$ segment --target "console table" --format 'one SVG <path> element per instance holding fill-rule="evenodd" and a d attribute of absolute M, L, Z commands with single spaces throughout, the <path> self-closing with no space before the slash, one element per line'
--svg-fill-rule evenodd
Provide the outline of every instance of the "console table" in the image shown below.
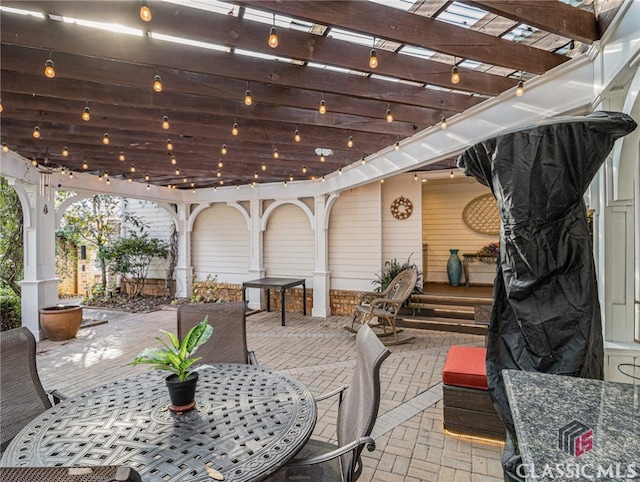
<path fill-rule="evenodd" d="M 469 272 L 469 264 L 477 260 L 484 263 L 491 264 L 497 264 L 498 254 L 485 254 L 467 253 L 463 253 L 463 261 L 462 259 L 463 270 L 465 277 L 465 284 L 467 287 L 470 286 Z"/>
<path fill-rule="evenodd" d="M 266 368 L 250 365 L 217 364 L 202 366 L 199 370 L 195 409 L 178 416 L 170 412 L 168 394 L 164 379 L 168 373 L 151 369 L 136 377 L 107 384 L 89 391 L 56 405 L 29 423 L 10 443 L 2 458 L 2 466 L 66 466 L 127 465 L 137 470 L 145 482 L 212 482 L 205 465 L 220 472 L 226 482 L 259 481 L 266 479 L 294 456 L 310 437 L 316 421 L 316 406 L 312 395 L 304 385 L 293 378 Z"/>
<path fill-rule="evenodd" d="M 566 480 L 558 471 L 581 471 L 577 477 L 573 476 L 570 480 L 638 480 L 640 476 L 640 385 L 635 385 L 515 370 L 504 370 L 502 374 L 516 430 L 517 439 L 523 463 L 518 475 L 531 481 Z"/>
<path fill-rule="evenodd" d="M 302 284 L 303 293 L 302 297 L 303 313 L 306 317 L 306 288 L 305 279 L 277 278 L 271 277 L 264 278 L 243 282 L 243 300 L 246 304 L 246 288 L 260 288 L 266 290 L 267 298 L 267 311 L 270 312 L 270 289 L 278 289 L 281 293 L 281 325 L 285 327 L 285 290 Z"/>

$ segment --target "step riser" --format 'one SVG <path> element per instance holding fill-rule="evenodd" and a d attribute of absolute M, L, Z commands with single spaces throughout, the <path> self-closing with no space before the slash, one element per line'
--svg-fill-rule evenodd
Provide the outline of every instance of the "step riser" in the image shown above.
<path fill-rule="evenodd" d="M 395 320 L 398 327 L 413 328 L 428 330 L 444 331 L 470 334 L 485 335 L 487 334 L 487 325 L 476 325 L 463 320 L 459 323 L 451 322 L 434 321 L 426 319 L 412 319 L 410 318 L 400 319 Z"/>
<path fill-rule="evenodd" d="M 412 308 L 412 315 L 419 318 L 428 317 L 435 317 L 456 319 L 467 320 L 474 320 L 474 311 L 464 311 L 456 310 L 453 307 L 451 310 L 441 309 L 435 309 L 422 307 L 420 308 L 414 308 L 411 306 L 409 307 Z"/>

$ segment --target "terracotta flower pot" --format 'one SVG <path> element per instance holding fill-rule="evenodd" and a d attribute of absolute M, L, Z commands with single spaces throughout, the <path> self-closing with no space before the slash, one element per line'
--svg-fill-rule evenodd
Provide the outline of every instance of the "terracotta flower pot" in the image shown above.
<path fill-rule="evenodd" d="M 47 338 L 53 341 L 64 341 L 75 337 L 81 324 L 83 315 L 82 306 L 76 305 L 70 305 L 66 306 L 55 306 L 43 308 L 39 310 L 40 316 L 40 324 Z"/>

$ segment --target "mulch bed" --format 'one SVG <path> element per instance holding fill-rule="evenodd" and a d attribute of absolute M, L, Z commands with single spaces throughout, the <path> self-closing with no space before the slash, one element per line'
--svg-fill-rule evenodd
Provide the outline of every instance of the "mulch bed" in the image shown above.
<path fill-rule="evenodd" d="M 91 298 L 88 300 L 83 300 L 83 306 L 90 308 L 101 308 L 105 309 L 130 312 L 131 313 L 138 313 L 154 311 L 171 304 L 172 299 L 168 297 L 139 296 L 134 298 L 124 295 L 105 298 Z"/>

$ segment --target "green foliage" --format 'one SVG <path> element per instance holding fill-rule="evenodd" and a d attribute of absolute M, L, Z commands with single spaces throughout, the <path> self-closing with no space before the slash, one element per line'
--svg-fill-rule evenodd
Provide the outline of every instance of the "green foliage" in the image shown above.
<path fill-rule="evenodd" d="M 4 331 L 21 326 L 21 302 L 20 297 L 15 294 L 10 288 L 0 288 L 0 331 Z"/>
<path fill-rule="evenodd" d="M 142 294 L 150 265 L 154 258 L 167 259 L 169 245 L 164 241 L 154 238 L 150 238 L 147 232 L 139 236 L 135 233 L 129 237 L 119 239 L 113 242 L 108 246 L 104 246 L 99 255 L 106 263 L 110 271 L 115 274 L 119 274 L 124 277 L 130 277 L 134 291 L 130 294 L 134 297 Z"/>
<path fill-rule="evenodd" d="M 198 279 L 195 275 L 192 282 L 192 294 L 190 298 L 191 301 L 197 303 L 203 303 L 225 301 L 218 292 L 221 290 L 217 275 L 207 275 L 206 279 Z"/>
<path fill-rule="evenodd" d="M 75 273 L 74 269 L 77 265 L 78 257 L 78 247 L 81 241 L 75 231 L 68 226 L 56 230 L 56 241 L 55 245 L 56 257 L 56 275 L 62 279 L 71 277 Z"/>
<path fill-rule="evenodd" d="M 23 265 L 24 261 L 23 248 L 23 215 L 20 201 L 16 192 L 8 183 L 6 179 L 0 177 L 0 224 L 2 228 L 0 231 L 0 285 L 8 287 L 19 297 L 21 292 L 19 281 L 23 278 Z"/>
<path fill-rule="evenodd" d="M 413 293 L 422 293 L 421 282 L 422 273 L 416 264 L 411 262 L 412 253 L 405 262 L 400 262 L 395 258 L 391 261 L 387 261 L 384 263 L 384 267 L 380 275 L 376 275 L 376 279 L 371 283 L 375 285 L 375 291 L 380 292 L 384 291 L 398 274 L 406 269 L 412 269 L 416 271 L 418 275 L 418 280 L 414 288 Z"/>
<path fill-rule="evenodd" d="M 153 365 L 151 369 L 158 369 L 170 371 L 178 375 L 180 381 L 184 381 L 190 373 L 189 368 L 201 358 L 194 358 L 193 355 L 199 346 L 205 343 L 211 336 L 213 332 L 213 327 L 208 324 L 208 317 L 205 317 L 203 321 L 193 327 L 181 342 L 174 334 L 162 330 L 170 342 L 168 343 L 159 337 L 155 337 L 162 345 L 162 347 L 156 348 L 148 348 L 139 353 L 131 365 L 146 364 Z"/>
<path fill-rule="evenodd" d="M 102 253 L 104 249 L 112 244 L 119 237 L 122 223 L 138 228 L 141 233 L 145 226 L 138 217 L 122 208 L 123 203 L 127 203 L 123 198 L 99 194 L 75 203 L 65 212 L 61 224 L 63 229 L 67 230 L 81 242 L 96 247 L 101 268 L 103 292 L 106 292 L 107 278 L 107 263 Z M 60 196 L 65 196 L 64 191 Z"/>

